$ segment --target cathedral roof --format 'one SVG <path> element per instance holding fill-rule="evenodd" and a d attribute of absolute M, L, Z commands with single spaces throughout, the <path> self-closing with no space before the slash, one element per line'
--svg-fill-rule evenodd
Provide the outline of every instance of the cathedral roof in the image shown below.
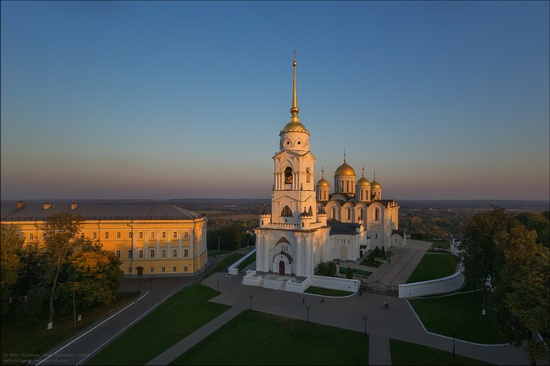
<path fill-rule="evenodd" d="M 292 122 L 287 123 L 281 132 L 281 133 L 292 132 L 303 132 L 309 134 L 309 132 L 302 123 L 294 121 L 290 121 Z"/>
<path fill-rule="evenodd" d="M 344 162 L 340 167 L 339 166 L 335 172 L 335 176 L 348 175 L 348 176 L 352 175 L 355 176 L 356 174 L 354 170 L 351 166 L 347 164 L 346 160 L 344 158 Z"/>
<path fill-rule="evenodd" d="M 329 183 L 326 179 L 325 180 L 323 176 L 319 181 L 318 180 L 317 186 L 322 187 L 329 187 Z"/>
<path fill-rule="evenodd" d="M 371 185 L 373 188 L 381 188 L 381 185 L 375 180 L 374 179 Z"/>
<path fill-rule="evenodd" d="M 356 185 L 359 186 L 369 186 L 372 184 L 364 177 L 363 177 L 358 180 Z"/>
<path fill-rule="evenodd" d="M 352 223 L 343 223 L 336 220 L 328 220 L 327 223 L 330 228 L 330 233 L 329 235 L 339 234 L 352 235 L 356 235 L 358 234 L 357 230 L 360 226 L 360 224 Z"/>

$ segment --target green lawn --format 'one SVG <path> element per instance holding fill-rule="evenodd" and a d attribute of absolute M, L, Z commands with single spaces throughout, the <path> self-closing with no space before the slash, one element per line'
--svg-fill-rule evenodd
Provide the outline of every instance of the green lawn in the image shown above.
<path fill-rule="evenodd" d="M 499 333 L 488 315 L 483 316 L 481 313 L 482 309 L 483 295 L 482 290 L 475 293 L 466 293 L 457 295 L 433 298 L 411 300 L 410 302 L 414 310 L 417 314 L 428 331 L 452 337 L 456 334 L 456 338 L 472 342 L 487 344 L 493 344 L 506 343 L 511 339 Z"/>
<path fill-rule="evenodd" d="M 177 293 L 118 338 L 110 344 L 86 364 L 101 365 L 133 365 L 144 364 L 202 326 L 218 316 L 230 307 L 207 301 L 217 295 L 217 291 L 202 285 L 197 285 Z"/>
<path fill-rule="evenodd" d="M 5 354 L 11 354 L 20 355 L 25 354 L 36 355 L 40 355 L 50 350 L 63 341 L 89 326 L 98 319 L 106 316 L 118 310 L 138 296 L 138 292 L 124 292 L 119 294 L 115 303 L 97 307 L 87 312 L 82 313 L 82 320 L 77 323 L 76 329 L 74 325 L 74 316 L 72 310 L 65 310 L 65 314 L 57 314 L 54 319 L 54 324 L 53 329 L 47 331 L 47 326 L 48 312 L 45 310 L 40 318 L 44 320 L 42 322 L 26 324 L 20 321 L 11 313 L 2 316 L 1 335 L 1 344 L 2 360 L 0 364 L 11 364 L 5 361 Z M 23 361 L 20 360 L 14 364 L 20 365 Z M 6 356 L 8 360 L 11 357 Z"/>
<path fill-rule="evenodd" d="M 436 254 L 426 253 L 413 272 L 407 281 L 407 283 L 411 283 L 442 278 L 452 275 L 456 271 L 457 257 L 450 254 Z"/>
<path fill-rule="evenodd" d="M 368 338 L 362 333 L 277 316 L 253 311 L 245 311 L 182 355 L 171 364 L 175 365 L 309 365 L 368 365 Z"/>
<path fill-rule="evenodd" d="M 452 351 L 448 352 L 431 348 L 429 347 L 392 339 L 390 339 L 390 348 L 392 365 L 491 365 L 488 363 L 458 355 L 453 356 Z"/>
<path fill-rule="evenodd" d="M 212 270 L 208 270 L 208 276 L 216 272 L 227 270 L 228 267 L 232 264 L 237 261 L 242 257 L 244 256 L 244 254 L 239 252 L 233 252 L 226 257 Z"/>
<path fill-rule="evenodd" d="M 256 261 L 256 254 L 252 254 L 245 260 L 239 264 L 237 268 L 240 270 L 245 269 L 247 266 Z"/>
<path fill-rule="evenodd" d="M 352 271 L 353 275 L 356 276 L 363 277 L 367 277 L 371 275 L 372 273 L 373 272 L 357 269 L 353 268 Z M 340 267 L 340 274 L 346 274 L 347 272 L 347 267 Z"/>
<path fill-rule="evenodd" d="M 430 247 L 437 249 L 445 249 L 449 250 L 450 248 L 450 240 L 432 240 L 432 246 Z"/>

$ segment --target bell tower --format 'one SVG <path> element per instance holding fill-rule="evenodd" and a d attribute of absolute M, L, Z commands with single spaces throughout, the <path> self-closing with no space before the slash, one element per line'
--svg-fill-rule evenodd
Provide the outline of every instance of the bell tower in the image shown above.
<path fill-rule="evenodd" d="M 279 133 L 280 139 L 279 150 L 274 157 L 274 180 L 272 198 L 272 212 L 271 217 L 272 223 L 293 225 L 296 230 L 308 229 L 310 225 L 316 221 L 316 202 L 314 172 L 314 166 L 315 158 L 310 150 L 309 139 L 310 133 L 298 118 L 299 110 L 297 100 L 297 64 L 295 51 L 293 65 L 293 82 L 292 105 L 290 109 L 291 116 L 290 120 Z"/>

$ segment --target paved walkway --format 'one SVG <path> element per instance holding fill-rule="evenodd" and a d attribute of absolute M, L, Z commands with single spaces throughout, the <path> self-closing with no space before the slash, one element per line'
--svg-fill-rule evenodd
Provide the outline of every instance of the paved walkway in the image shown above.
<path fill-rule="evenodd" d="M 374 365 L 391 365 L 391 358 L 389 342 L 390 338 L 411 342 L 450 352 L 453 348 L 453 338 L 431 334 L 426 331 L 406 299 L 402 299 L 366 293 L 345 298 L 326 298 L 322 304 L 318 295 L 302 294 L 241 285 L 242 275 L 230 276 L 217 272 L 202 283 L 216 290 L 219 280 L 221 294 L 211 300 L 215 302 L 233 306 L 233 309 L 221 315 L 149 362 L 148 365 L 163 365 L 168 364 L 210 333 L 250 306 L 250 296 L 252 296 L 252 308 L 258 311 L 306 321 L 307 313 L 305 306 L 310 306 L 309 313 L 310 322 L 342 328 L 364 333 L 365 323 L 362 316 L 368 316 L 367 331 L 370 337 L 369 348 L 369 364 Z M 523 351 L 510 345 L 498 346 L 479 345 L 457 340 L 454 345 L 456 354 L 500 365 L 523 365 L 529 363 Z M 412 241 L 411 249 L 392 250 L 394 254 L 391 263 L 386 263 L 379 268 L 383 274 L 377 280 L 393 283 L 398 279 L 407 278 L 413 270 L 427 248 L 425 243 Z M 389 301 L 390 305 L 389 309 L 384 309 L 381 304 L 385 301 Z"/>
<path fill-rule="evenodd" d="M 242 275 L 229 276 L 224 273 L 216 273 L 204 280 L 203 284 L 217 290 L 219 281 L 220 295 L 216 296 L 212 301 L 233 306 L 230 310 L 219 316 L 147 363 L 149 365 L 166 365 L 251 305 L 254 310 L 306 321 L 307 312 L 305 305 L 310 306 L 309 313 L 310 322 L 342 328 L 364 333 L 365 323 L 362 316 L 368 316 L 367 329 L 370 337 L 369 350 L 369 364 L 374 365 L 391 365 L 389 342 L 390 338 L 411 342 L 451 352 L 453 348 L 453 339 L 428 333 L 423 327 L 407 300 L 367 293 L 358 294 L 345 298 L 325 298 L 325 303 L 320 303 L 320 296 L 294 293 L 241 285 Z M 151 311 L 184 285 L 197 277 L 158 279 L 142 285 L 144 295 L 126 309 L 77 335 L 58 347 L 52 354 L 58 354 L 42 360 L 40 364 L 61 364 L 76 365 L 85 363 L 97 352 Z M 394 255 L 390 263 L 385 263 L 371 276 L 378 280 L 388 284 L 396 284 L 400 279 L 408 277 L 420 259 L 425 244 L 410 240 L 408 245 L 411 249 L 392 248 Z M 512 346 L 484 346 L 456 340 L 456 353 L 465 356 L 500 365 L 523 365 L 529 363 L 523 351 Z M 386 310 L 381 306 L 384 300 L 390 301 L 390 307 Z"/>

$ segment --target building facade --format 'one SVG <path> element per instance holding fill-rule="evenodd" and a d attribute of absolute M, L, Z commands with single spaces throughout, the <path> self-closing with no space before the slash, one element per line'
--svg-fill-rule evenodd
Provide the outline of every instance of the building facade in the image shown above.
<path fill-rule="evenodd" d="M 25 243 L 36 242 L 40 243 L 44 235 L 39 228 L 49 216 L 62 212 L 71 213 L 82 218 L 81 236 L 101 242 L 104 249 L 111 251 L 122 261 L 121 268 L 126 277 L 138 277 L 192 275 L 202 270 L 208 261 L 207 246 L 207 220 L 205 216 L 187 210 L 177 205 L 162 203 L 95 203 L 91 202 L 73 203 L 27 203 L 20 201 L 15 205 L 2 204 L 1 225 L 18 225 L 20 237 L 24 238 Z"/>
<path fill-rule="evenodd" d="M 290 122 L 286 124 L 279 134 L 279 150 L 274 157 L 274 178 L 272 196 L 271 213 L 264 212 L 260 215 L 259 226 L 255 229 L 256 239 L 256 270 L 258 274 L 267 273 L 305 277 L 313 275 L 316 266 L 320 263 L 334 260 L 347 261 L 355 261 L 374 246 L 389 248 L 393 245 L 405 245 L 404 233 L 398 231 L 398 213 L 399 207 L 396 200 L 382 200 L 382 188 L 376 180 L 371 183 L 364 176 L 357 181 L 355 171 L 345 161 L 336 171 L 334 177 L 334 191 L 330 194 L 330 184 L 323 177 L 315 185 L 314 176 L 315 158 L 310 149 L 309 132 L 299 119 L 299 110 L 297 102 L 296 81 L 297 61 L 293 60 L 293 90 Z"/>

